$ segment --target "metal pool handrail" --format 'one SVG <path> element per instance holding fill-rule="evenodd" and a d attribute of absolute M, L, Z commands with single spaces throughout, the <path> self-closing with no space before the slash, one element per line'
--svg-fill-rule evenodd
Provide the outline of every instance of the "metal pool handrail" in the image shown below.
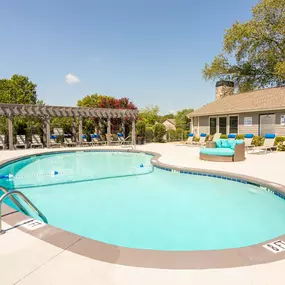
<path fill-rule="evenodd" d="M 1 216 L 2 204 L 5 198 L 9 196 L 13 197 L 13 201 L 13 202 L 17 200 L 12 196 L 15 195 L 17 195 L 21 197 L 32 210 L 46 223 L 48 222 L 46 217 L 44 215 L 29 199 L 21 192 L 17 190 L 15 190 L 8 192 L 6 188 L 0 187 L 1 190 L 5 189 L 4 192 L 7 192 L 1 196 L 0 201 L 0 235 L 5 233 L 5 230 L 2 229 L 2 223 Z M 17 202 L 16 203 L 17 206 L 21 204 Z M 20 208 L 23 209 L 22 205 Z"/>

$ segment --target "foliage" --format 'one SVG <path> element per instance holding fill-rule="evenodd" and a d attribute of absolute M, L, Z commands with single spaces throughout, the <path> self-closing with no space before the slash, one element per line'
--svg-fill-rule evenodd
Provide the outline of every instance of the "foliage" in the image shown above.
<path fill-rule="evenodd" d="M 183 140 L 188 137 L 188 133 L 186 130 L 186 133 L 183 129 L 179 128 L 175 130 L 167 130 L 166 134 L 167 140 L 172 141 L 179 141 Z"/>
<path fill-rule="evenodd" d="M 64 133 L 67 134 L 71 134 L 72 132 L 72 128 L 73 118 L 67 117 L 53 117 L 51 120 L 51 133 L 52 133 L 54 128 L 62 128 Z"/>
<path fill-rule="evenodd" d="M 138 121 L 136 125 L 136 133 L 137 137 L 145 138 L 146 134 L 146 125 L 144 121 Z"/>
<path fill-rule="evenodd" d="M 36 85 L 25 76 L 15 74 L 9 79 L 0 79 L 0 103 L 19 104 L 43 104 L 43 101 L 38 100 L 36 92 Z M 31 133 L 35 133 L 42 134 L 42 122 L 40 118 L 32 117 L 18 116 L 13 117 L 13 127 L 14 134 L 23 134 L 30 138 Z M 7 118 L 1 116 L 0 121 L 0 134 L 7 134 Z"/>
<path fill-rule="evenodd" d="M 146 131 L 145 138 L 146 142 L 152 142 L 153 140 L 154 133 L 153 132 L 153 128 L 151 127 L 146 127 Z"/>
<path fill-rule="evenodd" d="M 278 150 L 281 151 L 285 151 L 285 137 L 279 137 L 281 136 L 277 137 L 276 137 L 275 141 L 275 145 L 279 146 L 278 147 Z"/>
<path fill-rule="evenodd" d="M 245 135 L 237 135 L 236 138 L 238 140 L 244 140 Z"/>
<path fill-rule="evenodd" d="M 83 107 L 100 108 L 125 109 L 129 109 L 136 110 L 137 108 L 128 98 L 124 97 L 119 99 L 109 96 L 107 96 L 95 93 L 95 94 L 85 96 L 83 99 L 77 101 L 77 106 Z M 83 132 L 89 136 L 92 133 L 94 133 L 95 128 L 100 129 L 101 134 L 104 135 L 106 127 L 106 122 L 101 121 L 101 129 L 99 123 L 95 118 L 84 119 L 83 126 Z M 114 118 L 111 123 L 112 127 L 114 131 L 123 131 L 121 126 L 122 120 Z M 125 130 L 129 130 L 131 128 L 129 119 L 125 119 Z"/>
<path fill-rule="evenodd" d="M 77 102 L 77 106 L 83 107 L 104 108 L 125 109 L 131 109 L 136 110 L 137 108 L 129 99 L 124 97 L 119 99 L 109 96 L 101 95 L 96 93 L 94 94 L 85 96 L 82 100 L 78 100 Z"/>
<path fill-rule="evenodd" d="M 254 136 L 252 143 L 254 146 L 262 146 L 264 141 L 264 137 L 260 136 Z"/>
<path fill-rule="evenodd" d="M 175 130 L 169 129 L 171 130 L 167 130 L 166 133 L 166 137 L 168 141 L 176 141 L 177 139 L 177 137 L 176 130 Z"/>
<path fill-rule="evenodd" d="M 157 142 L 164 142 L 164 137 L 166 133 L 166 128 L 163 124 L 159 123 L 157 123 L 153 128 L 154 137 L 154 141 Z"/>
<path fill-rule="evenodd" d="M 159 106 L 156 105 L 156 106 L 149 105 L 139 111 L 139 118 L 145 121 L 146 125 L 149 126 L 154 126 L 159 120 L 159 114 L 158 116 L 159 110 Z"/>
<path fill-rule="evenodd" d="M 159 117 L 159 122 L 162 123 L 166 121 L 168 119 L 175 119 L 175 115 L 171 113 L 172 114 L 167 114 Z"/>
<path fill-rule="evenodd" d="M 182 128 L 184 130 L 189 130 L 190 128 L 190 120 L 187 115 L 188 115 L 195 110 L 193 109 L 184 109 L 182 110 L 177 112 L 176 116 L 175 117 L 176 123 L 176 127 L 178 128 Z"/>
<path fill-rule="evenodd" d="M 203 70 L 203 77 L 207 80 L 214 80 L 221 79 L 234 81 L 240 92 L 247 91 L 270 86 L 285 86 L 285 0 L 261 0 L 252 10 L 253 15 L 252 19 L 244 23 L 237 22 L 229 29 L 225 33 L 222 53 L 215 57 L 211 64 L 206 64 Z"/>
<path fill-rule="evenodd" d="M 29 78 L 25 76 L 15 74 L 9 79 L 0 79 L 0 102 L 2 103 L 19 104 L 37 104 L 36 84 L 29 80 Z"/>

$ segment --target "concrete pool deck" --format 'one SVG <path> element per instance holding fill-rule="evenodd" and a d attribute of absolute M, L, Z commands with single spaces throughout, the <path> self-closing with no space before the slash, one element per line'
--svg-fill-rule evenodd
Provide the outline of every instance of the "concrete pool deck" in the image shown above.
<path fill-rule="evenodd" d="M 88 258 L 50 244 L 23 232 L 16 228 L 13 228 L 0 237 L 0 284 L 97 284 L 220 284 L 284 284 L 283 272 L 285 268 L 285 260 L 265 264 L 243 267 L 220 269 L 194 270 L 176 270 L 141 268 L 108 263 Z M 176 166 L 224 171 L 256 177 L 285 185 L 285 177 L 283 167 L 285 159 L 285 153 L 272 153 L 265 155 L 247 155 L 247 160 L 242 162 L 230 163 L 208 162 L 199 160 L 199 149 L 169 144 L 150 144 L 143 146 L 138 146 L 136 149 L 156 152 L 162 155 L 159 160 L 164 163 Z M 0 153 L 0 161 L 19 156 L 43 152 L 43 150 L 21 150 L 19 151 L 4 151 Z M 11 228 L 6 223 L 3 228 Z M 121 149 L 120 147 L 111 147 L 116 148 Z"/>

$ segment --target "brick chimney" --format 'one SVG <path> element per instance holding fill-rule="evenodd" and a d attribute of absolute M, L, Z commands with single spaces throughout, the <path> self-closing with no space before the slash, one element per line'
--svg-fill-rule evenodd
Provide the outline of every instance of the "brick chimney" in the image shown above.
<path fill-rule="evenodd" d="M 226 81 L 222 80 L 223 81 L 218 81 L 216 84 L 216 100 L 219 100 L 227 96 L 235 94 L 234 93 L 234 82 L 230 81 Z"/>

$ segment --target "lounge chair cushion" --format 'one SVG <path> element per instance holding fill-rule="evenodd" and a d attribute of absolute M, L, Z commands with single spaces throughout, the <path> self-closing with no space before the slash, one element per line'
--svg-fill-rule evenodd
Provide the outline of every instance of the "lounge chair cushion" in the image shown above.
<path fill-rule="evenodd" d="M 194 133 L 190 133 L 189 132 L 188 137 L 194 137 Z"/>
<path fill-rule="evenodd" d="M 264 138 L 265 136 L 265 139 L 274 139 L 275 138 L 275 134 L 265 134 Z"/>
<path fill-rule="evenodd" d="M 252 134 L 245 134 L 244 138 L 245 136 L 245 138 L 249 138 L 249 139 L 254 137 L 254 135 Z"/>
<path fill-rule="evenodd" d="M 213 141 L 217 144 L 216 145 L 217 148 L 221 148 L 222 146 L 222 140 L 221 139 L 217 139 Z"/>
<path fill-rule="evenodd" d="M 201 154 L 211 155 L 218 156 L 233 156 L 234 154 L 234 150 L 230 148 L 201 148 L 200 151 Z"/>
<path fill-rule="evenodd" d="M 236 134 L 229 134 L 228 137 L 230 139 L 235 139 L 236 138 Z"/>
<path fill-rule="evenodd" d="M 200 137 L 206 137 L 208 135 L 206 133 L 202 133 L 201 132 Z"/>

